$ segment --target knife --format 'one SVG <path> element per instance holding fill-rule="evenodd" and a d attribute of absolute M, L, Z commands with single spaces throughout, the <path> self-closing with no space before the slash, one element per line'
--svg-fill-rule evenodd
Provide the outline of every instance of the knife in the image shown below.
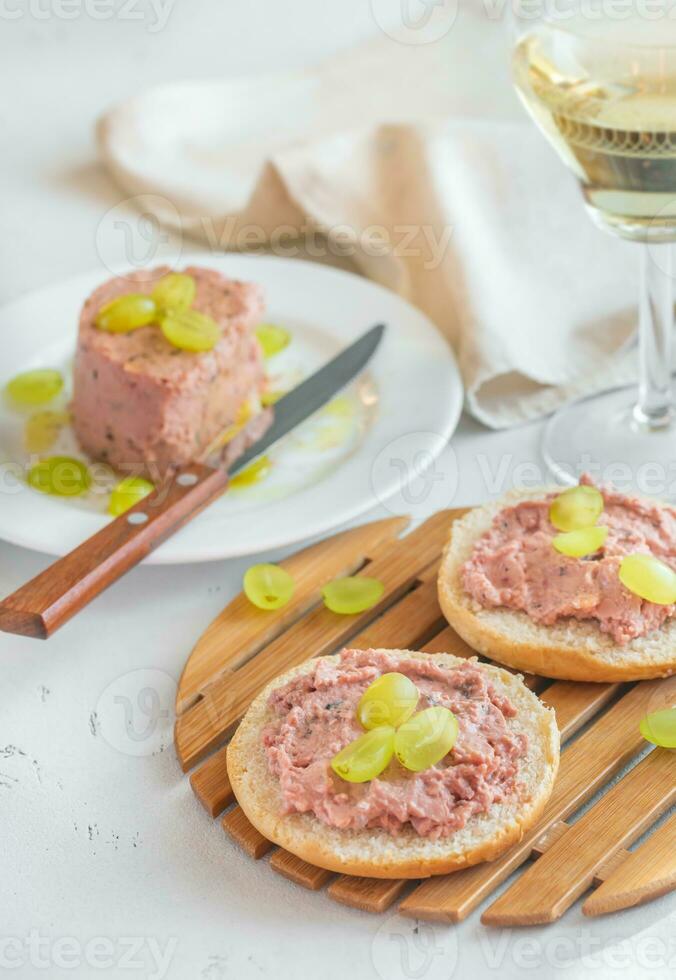
<path fill-rule="evenodd" d="M 0 603 L 0 630 L 45 640 L 77 612 L 223 493 L 231 476 L 248 465 L 329 401 L 362 371 L 380 344 L 385 327 L 378 324 L 277 402 L 274 411 L 274 421 L 261 438 L 228 467 L 220 454 L 214 461 L 192 463 L 175 470 L 170 479 L 68 554 L 54 563 Z"/>

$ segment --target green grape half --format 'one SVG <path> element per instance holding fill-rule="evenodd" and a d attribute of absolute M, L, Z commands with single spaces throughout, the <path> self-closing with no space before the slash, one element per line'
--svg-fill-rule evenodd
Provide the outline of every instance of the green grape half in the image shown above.
<path fill-rule="evenodd" d="M 51 369 L 36 369 L 19 374 L 8 382 L 5 389 L 8 400 L 18 407 L 27 407 L 40 405 L 48 403 L 62 391 L 64 383 L 62 375 L 58 371 Z"/>
<path fill-rule="evenodd" d="M 621 561 L 618 574 L 621 582 L 627 589 L 644 600 L 661 605 L 667 605 L 676 603 L 676 573 L 667 565 L 651 555 L 638 553 L 625 556 Z"/>
<path fill-rule="evenodd" d="M 24 431 L 24 445 L 28 453 L 44 453 L 53 446 L 62 430 L 70 421 L 70 414 L 65 411 L 54 411 L 46 410 L 32 415 L 26 420 Z"/>
<path fill-rule="evenodd" d="M 195 353 L 211 351 L 221 338 L 221 331 L 216 321 L 206 315 L 194 310 L 171 311 L 160 318 L 160 324 L 163 335 L 176 348 Z"/>
<path fill-rule="evenodd" d="M 236 489 L 254 485 L 266 478 L 270 471 L 272 466 L 271 460 L 268 456 L 264 455 L 257 459 L 230 480 L 229 486 Z"/>
<path fill-rule="evenodd" d="M 384 584 L 377 579 L 360 576 L 353 576 L 335 580 L 327 584 L 322 590 L 323 599 L 328 609 L 335 613 L 346 615 L 353 615 L 367 610 L 375 606 L 384 593 Z"/>
<path fill-rule="evenodd" d="M 159 280 L 152 292 L 152 297 L 158 308 L 163 311 L 184 311 L 189 309 L 195 300 L 196 292 L 196 283 L 194 278 L 188 275 L 180 273 L 170 273 Z"/>
<path fill-rule="evenodd" d="M 557 530 L 565 532 L 570 532 L 595 525 L 604 508 L 604 501 L 601 493 L 596 487 L 581 485 L 567 489 L 556 497 L 550 506 L 549 519 Z"/>
<path fill-rule="evenodd" d="M 113 489 L 108 507 L 108 513 L 114 516 L 118 516 L 124 513 L 141 500 L 148 496 L 155 488 L 151 482 L 140 477 L 127 477 L 120 481 Z"/>
<path fill-rule="evenodd" d="M 396 731 L 395 740 L 395 753 L 399 761 L 405 768 L 417 772 L 427 769 L 443 759 L 455 744 L 458 733 L 458 722 L 454 714 L 448 708 L 433 706 L 415 714 Z"/>
<path fill-rule="evenodd" d="M 352 418 L 356 412 L 356 408 L 354 400 L 345 395 L 339 395 L 329 402 L 323 409 L 323 413 L 336 418 L 345 419 Z"/>
<path fill-rule="evenodd" d="M 570 557 L 581 558 L 596 553 L 605 543 L 608 533 L 608 526 L 598 525 L 562 533 L 554 537 L 552 541 L 553 547 L 560 553 Z"/>
<path fill-rule="evenodd" d="M 640 732 L 645 739 L 658 746 L 670 749 L 676 749 L 676 707 L 655 712 L 643 718 L 640 724 Z"/>
<path fill-rule="evenodd" d="M 115 299 L 104 305 L 98 312 L 95 319 L 95 323 L 98 328 L 107 332 L 116 333 L 125 333 L 153 323 L 157 318 L 158 312 L 157 305 L 152 297 L 144 294 L 129 294 Z"/>
<path fill-rule="evenodd" d="M 246 572 L 243 579 L 243 587 L 245 595 L 253 605 L 262 610 L 273 610 L 281 608 L 289 602 L 293 595 L 295 588 L 295 582 L 290 573 L 280 566 L 272 564 L 260 564 L 250 567 Z"/>
<path fill-rule="evenodd" d="M 260 400 L 262 407 L 268 407 L 277 403 L 282 397 L 288 393 L 286 390 L 277 390 L 267 389 L 261 393 Z"/>
<path fill-rule="evenodd" d="M 395 730 L 390 726 L 383 726 L 367 732 L 350 743 L 332 758 L 331 767 L 340 778 L 351 783 L 362 783 L 376 778 L 387 768 L 393 756 L 394 750 Z"/>
<path fill-rule="evenodd" d="M 269 358 L 278 353 L 287 347 L 291 340 L 291 334 L 283 328 L 272 324 L 260 324 L 256 329 L 256 336 L 261 347 L 264 357 Z"/>
<path fill-rule="evenodd" d="M 47 494 L 67 497 L 80 495 L 88 490 L 91 484 L 91 477 L 89 471 L 83 462 L 75 458 L 62 456 L 53 456 L 40 461 L 32 467 L 28 474 L 28 482 L 34 489 Z"/>
<path fill-rule="evenodd" d="M 419 698 L 419 690 L 410 678 L 400 672 L 389 672 L 380 676 L 367 687 L 357 706 L 357 717 L 362 726 L 368 730 L 383 726 L 390 726 L 396 728 L 410 718 L 417 706 Z"/>

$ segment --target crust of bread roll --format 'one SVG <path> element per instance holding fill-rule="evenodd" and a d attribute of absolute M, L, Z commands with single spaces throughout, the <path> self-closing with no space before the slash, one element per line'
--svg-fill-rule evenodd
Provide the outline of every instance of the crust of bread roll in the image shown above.
<path fill-rule="evenodd" d="M 523 683 L 520 677 L 493 665 L 478 664 L 499 692 L 507 696 L 517 709 L 516 718 L 506 720 L 510 730 L 528 735 L 528 751 L 520 761 L 517 780 L 524 788 L 508 800 L 493 804 L 487 813 L 470 817 L 465 827 L 444 839 L 431 840 L 419 835 L 408 825 L 396 837 L 381 829 L 347 830 L 330 827 L 309 813 L 283 814 L 278 780 L 270 773 L 262 742 L 262 731 L 275 716 L 267 704 L 271 692 L 299 674 L 312 670 L 316 661 L 311 660 L 274 679 L 251 704 L 228 748 L 227 761 L 229 778 L 238 803 L 251 823 L 268 839 L 310 863 L 340 873 L 378 878 L 421 878 L 452 872 L 496 857 L 519 840 L 539 818 L 552 791 L 559 763 L 559 735 L 553 710 L 545 706 Z M 429 654 L 406 651 L 386 651 L 402 657 L 433 660 L 437 664 L 452 668 L 465 661 L 448 653 Z"/>
<path fill-rule="evenodd" d="M 553 678 L 589 682 L 624 682 L 668 676 L 676 672 L 676 617 L 665 622 L 660 629 L 620 646 L 592 620 L 563 619 L 552 626 L 537 624 L 525 612 L 498 607 L 490 608 L 482 607 L 463 590 L 460 570 L 470 556 L 477 540 L 489 529 L 496 514 L 505 507 L 530 499 L 541 499 L 550 492 L 560 492 L 560 488 L 545 487 L 531 491 L 512 491 L 499 500 L 474 509 L 453 524 L 438 575 L 439 603 L 448 622 L 472 648 L 493 660 L 519 670 Z"/>

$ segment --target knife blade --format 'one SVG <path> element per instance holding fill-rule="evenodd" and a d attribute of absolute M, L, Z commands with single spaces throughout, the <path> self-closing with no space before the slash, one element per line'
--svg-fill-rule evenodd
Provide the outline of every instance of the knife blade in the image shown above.
<path fill-rule="evenodd" d="M 223 493 L 231 474 L 241 470 L 313 414 L 340 391 L 362 371 L 380 344 L 385 328 L 378 324 L 276 403 L 273 422 L 264 435 L 231 465 L 211 465 L 207 462 L 194 462 L 182 467 L 165 483 L 0 603 L 0 630 L 37 638 L 46 639 L 83 607 Z"/>
<path fill-rule="evenodd" d="M 362 371 L 380 344 L 385 328 L 383 323 L 372 328 L 321 368 L 284 396 L 275 405 L 273 423 L 260 439 L 240 456 L 229 468 L 230 475 L 237 473 L 270 448 L 334 397 Z"/>

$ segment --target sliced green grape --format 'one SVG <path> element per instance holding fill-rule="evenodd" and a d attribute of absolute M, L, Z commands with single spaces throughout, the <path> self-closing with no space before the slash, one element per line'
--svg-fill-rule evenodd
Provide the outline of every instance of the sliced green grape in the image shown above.
<path fill-rule="evenodd" d="M 245 400 L 240 406 L 237 412 L 234 424 L 241 426 L 243 426 L 253 417 L 254 411 L 252 404 L 250 400 Z"/>
<path fill-rule="evenodd" d="M 259 564 L 251 567 L 246 571 L 243 580 L 244 593 L 252 604 L 263 610 L 272 610 L 281 608 L 289 602 L 294 592 L 295 586 L 294 580 L 290 573 L 280 566 L 272 564 Z"/>
<path fill-rule="evenodd" d="M 289 332 L 283 328 L 272 324 L 260 324 L 256 329 L 256 336 L 261 347 L 265 358 L 269 358 L 278 353 L 287 347 L 291 340 L 291 336 Z"/>
<path fill-rule="evenodd" d="M 346 443 L 354 431 L 352 421 L 349 417 L 332 416 L 321 413 L 315 419 L 306 436 L 297 440 L 304 449 L 321 452 L 333 449 Z"/>
<path fill-rule="evenodd" d="M 578 530 L 562 533 L 554 537 L 552 543 L 555 549 L 562 554 L 572 557 L 579 558 L 596 553 L 605 543 L 608 532 L 608 526 L 600 525 L 582 528 Z"/>
<path fill-rule="evenodd" d="M 570 532 L 595 525 L 604 508 L 604 501 L 601 493 L 596 487 L 581 485 L 567 489 L 556 497 L 550 506 L 549 518 L 554 527 L 563 532 Z"/>
<path fill-rule="evenodd" d="M 62 376 L 58 371 L 51 369 L 36 369 L 19 374 L 9 381 L 5 390 L 10 401 L 17 406 L 22 407 L 35 406 L 48 403 L 62 391 L 64 382 Z"/>
<path fill-rule="evenodd" d="M 141 500 L 150 494 L 155 488 L 151 482 L 140 477 L 127 477 L 120 481 L 113 489 L 108 507 L 108 513 L 114 516 L 118 516 L 124 513 Z"/>
<path fill-rule="evenodd" d="M 47 410 L 33 415 L 27 419 L 24 430 L 24 444 L 28 453 L 42 453 L 52 448 L 62 430 L 70 421 L 70 414 L 65 411 L 51 411 Z"/>
<path fill-rule="evenodd" d="M 391 726 L 383 726 L 367 732 L 350 743 L 331 759 L 331 768 L 343 780 L 354 783 L 362 783 L 377 778 L 387 767 L 393 757 L 395 732 Z"/>
<path fill-rule="evenodd" d="M 241 488 L 257 484 L 267 477 L 271 469 L 272 465 L 270 458 L 264 455 L 260 457 L 239 473 L 230 479 L 230 488 Z"/>
<path fill-rule="evenodd" d="M 215 320 L 208 316 L 193 310 L 169 312 L 160 318 L 160 324 L 163 335 L 174 346 L 180 349 L 196 353 L 209 351 L 213 349 L 221 338 L 221 331 Z"/>
<path fill-rule="evenodd" d="M 640 724 L 640 732 L 645 739 L 658 746 L 670 749 L 676 749 L 676 708 L 671 708 L 652 713 L 643 718 Z"/>
<path fill-rule="evenodd" d="M 445 707 L 433 706 L 415 714 L 396 731 L 395 740 L 395 753 L 399 761 L 405 768 L 417 772 L 423 771 L 441 761 L 454 746 L 458 733 L 458 722 L 454 714 Z"/>
<path fill-rule="evenodd" d="M 157 318 L 158 312 L 157 305 L 152 297 L 144 294 L 129 294 L 115 299 L 104 305 L 98 312 L 95 319 L 95 324 L 99 329 L 113 333 L 125 333 L 153 323 Z"/>
<path fill-rule="evenodd" d="M 188 275 L 180 273 L 170 273 L 159 280 L 152 292 L 152 297 L 159 309 L 165 311 L 184 311 L 189 309 L 195 300 L 196 292 L 196 283 L 194 278 Z"/>
<path fill-rule="evenodd" d="M 352 399 L 345 395 L 340 395 L 333 399 L 324 407 L 323 412 L 328 415 L 342 419 L 348 419 L 355 415 L 355 405 Z"/>
<path fill-rule="evenodd" d="M 75 458 L 62 456 L 53 456 L 40 461 L 32 467 L 28 474 L 28 483 L 35 489 L 43 493 L 60 496 L 77 496 L 87 491 L 91 484 L 91 477 L 89 471 L 83 462 Z"/>
<path fill-rule="evenodd" d="M 384 585 L 377 579 L 359 576 L 353 576 L 335 580 L 329 583 L 321 590 L 325 604 L 332 612 L 345 615 L 353 615 L 370 609 L 379 601 L 384 591 Z"/>
<path fill-rule="evenodd" d="M 396 728 L 408 719 L 416 709 L 419 698 L 419 690 L 410 678 L 400 672 L 387 672 L 371 683 L 362 696 L 357 707 L 357 717 L 364 729 L 374 729 L 381 726 L 390 726 Z"/>
<path fill-rule="evenodd" d="M 262 407 L 268 407 L 277 403 L 288 391 L 282 390 L 267 390 L 261 393 L 260 399 Z"/>
<path fill-rule="evenodd" d="M 651 555 L 636 553 L 623 557 L 619 569 L 619 578 L 622 584 L 630 591 L 643 599 L 656 604 L 665 605 L 676 603 L 676 573 L 667 565 Z"/>
<path fill-rule="evenodd" d="M 226 428 L 219 436 L 217 440 L 212 447 L 212 451 L 229 443 L 240 433 L 253 414 L 253 408 L 250 401 L 246 400 L 240 407 L 233 423 Z"/>

